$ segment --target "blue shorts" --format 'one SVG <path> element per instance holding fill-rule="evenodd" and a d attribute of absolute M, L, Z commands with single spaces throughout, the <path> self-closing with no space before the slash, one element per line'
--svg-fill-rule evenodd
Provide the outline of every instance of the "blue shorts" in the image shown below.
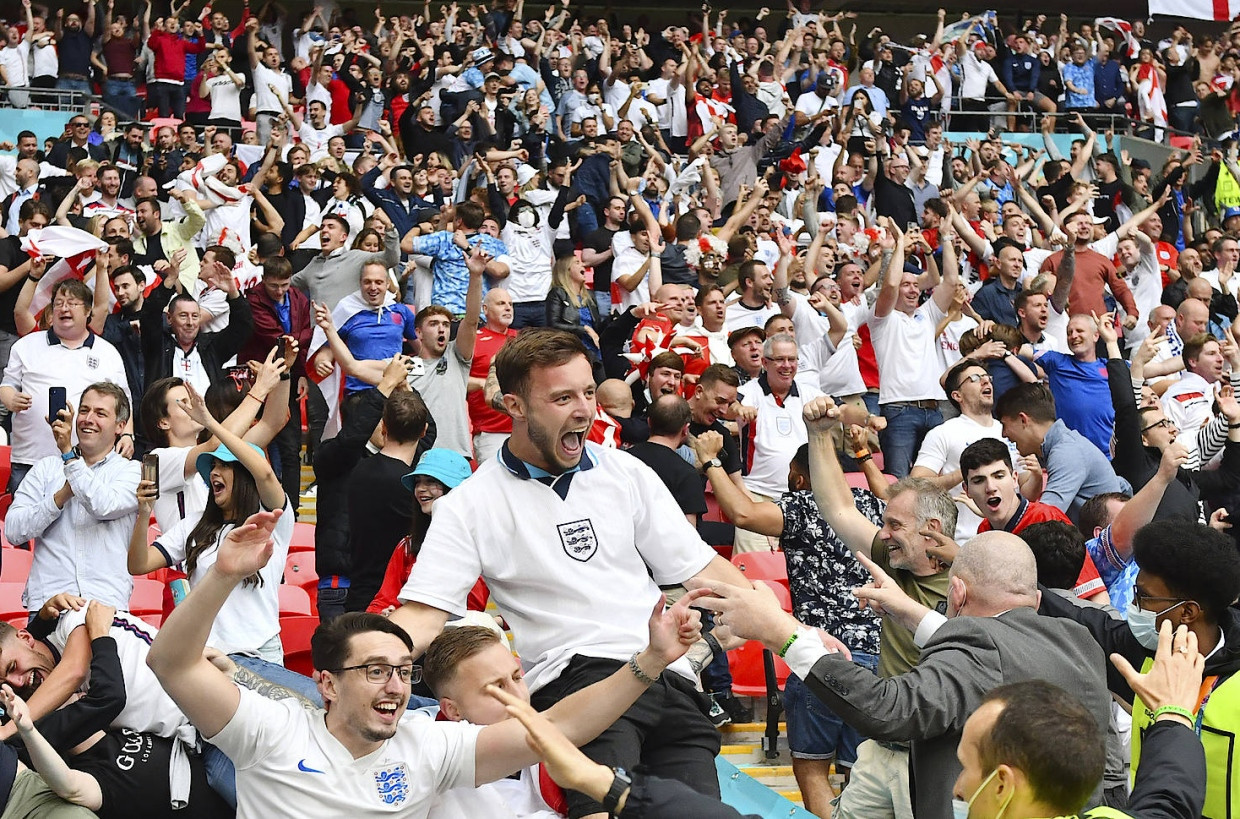
<path fill-rule="evenodd" d="M 864 738 L 816 697 L 799 677 L 791 673 L 786 682 L 784 700 L 788 730 L 788 741 L 791 755 L 796 758 L 812 760 L 835 760 L 838 766 L 850 768 L 857 758 L 857 747 Z M 877 669 L 878 657 L 867 653 L 852 651 L 853 661 L 873 671 Z"/>

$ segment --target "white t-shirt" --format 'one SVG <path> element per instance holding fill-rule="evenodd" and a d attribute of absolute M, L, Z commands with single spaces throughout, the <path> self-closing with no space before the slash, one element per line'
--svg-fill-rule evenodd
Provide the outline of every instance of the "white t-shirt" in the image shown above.
<path fill-rule="evenodd" d="M 663 104 L 656 106 L 659 116 L 659 126 L 661 130 L 668 131 L 674 137 L 685 137 L 688 131 L 686 100 L 686 90 L 682 83 L 672 87 L 672 81 L 659 78 L 649 82 L 647 90 L 648 95 L 665 100 Z"/>
<path fill-rule="evenodd" d="M 298 130 L 298 135 L 301 141 L 311 151 L 311 161 L 315 162 L 327 156 L 327 146 L 331 138 L 343 135 L 343 127 L 338 124 L 328 124 L 322 129 L 315 129 L 307 117 Z"/>
<path fill-rule="evenodd" d="M 209 91 L 210 101 L 210 115 L 212 119 L 224 119 L 241 122 L 240 95 L 241 90 L 226 73 L 206 79 L 205 83 Z"/>
<path fill-rule="evenodd" d="M 965 53 L 960 59 L 963 76 L 960 94 L 962 99 L 976 100 L 984 98 L 988 84 L 998 82 L 995 72 L 989 63 L 978 59 L 972 49 L 966 49 Z"/>
<path fill-rule="evenodd" d="M 636 249 L 626 231 L 621 230 L 613 239 L 613 252 L 612 283 L 617 283 L 619 278 L 632 274 L 647 262 L 647 255 Z M 620 303 L 617 308 L 621 313 L 637 305 L 650 301 L 649 274 L 644 276 L 633 291 L 627 291 L 622 287 L 618 287 L 621 295 Z M 624 241 L 618 241 L 622 236 Z"/>
<path fill-rule="evenodd" d="M 561 815 L 550 808 L 539 788 L 540 781 L 539 766 L 535 765 L 521 771 L 518 778 L 509 777 L 474 788 L 455 788 L 437 798 L 432 809 L 435 819 L 478 819 L 482 817 L 511 817 L 515 819 L 560 819 Z"/>
<path fill-rule="evenodd" d="M 959 320 L 948 324 L 937 340 L 938 360 L 940 368 L 939 373 L 940 375 L 960 361 L 962 357 L 959 347 L 961 337 L 970 330 L 975 328 L 979 325 L 972 317 L 963 316 Z"/>
<path fill-rule="evenodd" d="M 134 615 L 118 610 L 115 614 L 110 634 L 114 639 L 125 685 L 126 699 L 124 707 L 110 725 L 114 728 L 127 728 L 134 731 L 151 733 L 166 738 L 174 737 L 189 721 L 165 691 L 147 664 L 149 649 L 157 630 Z M 87 607 L 76 611 L 68 610 L 60 618 L 56 627 L 46 641 L 62 654 L 72 632 L 86 623 Z M 88 680 L 82 690 L 90 688 Z"/>
<path fill-rule="evenodd" d="M 402 718 L 394 737 L 384 742 L 377 751 L 357 759 L 326 729 L 324 710 L 305 708 L 295 700 L 270 700 L 243 688 L 234 718 L 210 740 L 236 764 L 237 819 L 264 819 L 277 816 L 397 817 L 420 819 L 428 816 L 435 796 L 456 787 L 474 787 L 476 743 L 482 729 L 464 722 L 436 721 L 415 711 Z"/>
<path fill-rule="evenodd" d="M 461 486 L 439 499 L 418 560 L 398 597 L 419 602 L 452 614 L 464 615 L 467 593 L 482 575 L 501 613 L 509 625 L 532 692 L 556 678 L 575 654 L 624 661 L 648 643 L 648 618 L 663 585 L 676 585 L 700 572 L 714 557 L 655 473 L 628 453 L 587 444 L 578 471 L 559 476 L 550 486 L 530 477 L 523 463 L 510 457 L 489 458 Z M 694 675 L 683 659 L 669 668 L 691 679 Z"/>
<path fill-rule="evenodd" d="M 803 114 L 808 118 L 812 118 L 821 112 L 828 111 L 839 107 L 838 98 L 829 94 L 825 99 L 820 97 L 814 92 L 807 92 L 800 95 L 795 106 L 795 111 Z"/>
<path fill-rule="evenodd" d="M 960 468 L 960 454 L 970 445 L 984 438 L 995 438 L 1004 442 L 1009 448 L 1009 454 L 1015 464 L 1021 456 L 1013 444 L 1002 437 L 1000 421 L 992 419 L 987 427 L 961 414 L 928 431 L 913 466 L 929 469 L 939 475 L 952 472 Z M 975 535 L 982 519 L 965 504 L 957 503 L 958 517 L 954 538 L 960 543 Z M 963 484 L 957 484 L 947 492 L 954 497 L 963 491 Z"/>
<path fill-rule="evenodd" d="M 287 101 L 291 98 L 292 79 L 285 72 L 271 69 L 261 63 L 253 69 L 254 90 L 253 103 L 257 112 L 264 113 L 278 114 L 283 112 L 283 106 L 281 100 Z M 273 93 L 269 85 L 275 85 L 278 93 Z"/>
<path fill-rule="evenodd" d="M 198 521 L 206 507 L 208 492 L 207 486 L 195 469 L 191 477 L 186 478 L 184 474 L 185 462 L 192 447 L 160 447 L 151 451 L 158 457 L 159 469 L 159 495 L 154 504 L 153 511 L 161 532 L 168 532 L 177 524 L 186 519 Z"/>
<path fill-rule="evenodd" d="M 744 428 L 742 450 L 745 454 L 748 468 L 743 480 L 748 489 L 768 497 L 778 497 L 788 491 L 788 465 L 799 447 L 809 441 L 802 414 L 804 404 L 822 394 L 818 389 L 799 380 L 795 381 L 791 392 L 780 402 L 764 386 L 763 379 L 754 379 L 739 387 L 738 398 L 743 405 L 757 408 L 757 418 Z"/>
<path fill-rule="evenodd" d="M 880 403 L 923 400 L 945 400 L 946 396 L 938 380 L 943 371 L 940 362 L 936 332 L 938 323 L 946 316 L 931 297 L 911 315 L 893 308 L 884 318 L 870 314 L 868 322 L 880 376 Z"/>
<path fill-rule="evenodd" d="M 233 589 L 212 626 L 207 644 L 225 653 L 254 653 L 280 631 L 278 589 L 284 570 L 296 518 L 291 503 L 286 497 L 283 514 L 278 521 L 273 533 L 274 551 L 267 564 L 259 573 L 263 581 L 262 585 L 238 585 Z M 200 518 L 187 518 L 160 535 L 153 545 L 163 553 L 171 567 L 185 560 L 188 549 L 188 537 L 199 522 Z M 214 546 L 200 553 L 194 570 L 187 579 L 191 588 L 199 583 L 215 561 L 220 542 L 234 528 L 235 524 L 225 524 L 217 534 Z"/>
<path fill-rule="evenodd" d="M 758 308 L 747 306 L 739 300 L 726 305 L 724 330 L 729 334 L 735 330 L 753 326 L 762 329 L 770 317 L 780 312 L 780 308 L 774 304 L 768 303 Z"/>

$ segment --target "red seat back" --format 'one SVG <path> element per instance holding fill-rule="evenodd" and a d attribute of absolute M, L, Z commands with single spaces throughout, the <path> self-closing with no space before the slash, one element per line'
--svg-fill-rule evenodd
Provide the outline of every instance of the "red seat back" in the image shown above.
<path fill-rule="evenodd" d="M 311 616 L 311 598 L 306 590 L 298 586 L 286 584 L 281 584 L 278 588 L 279 610 L 281 618 L 292 616 Z"/>
<path fill-rule="evenodd" d="M 306 551 L 313 551 L 315 547 L 315 524 L 297 522 L 294 525 L 294 529 L 290 543 L 290 553 Z"/>
<path fill-rule="evenodd" d="M 165 583 L 145 577 L 139 577 L 134 579 L 134 586 L 129 603 L 129 612 L 138 616 L 152 614 L 163 614 Z"/>
<path fill-rule="evenodd" d="M 763 657 L 764 649 L 760 642 L 750 641 L 738 648 L 728 652 L 729 669 L 733 680 L 732 687 L 733 693 L 740 696 L 757 697 L 767 697 L 767 689 Z M 779 690 L 783 689 L 790 671 L 787 665 L 781 658 L 774 656 L 775 674 Z"/>
<path fill-rule="evenodd" d="M 788 588 L 788 580 L 786 558 L 784 552 L 756 551 L 733 555 L 731 562 L 750 580 L 767 580 L 776 582 Z"/>
<path fill-rule="evenodd" d="M 293 616 L 280 619 L 282 641 L 285 658 L 285 668 L 311 677 L 314 671 L 310 648 L 310 639 L 319 623 L 317 617 L 305 616 Z"/>
<path fill-rule="evenodd" d="M 7 582 L 18 583 L 24 586 L 29 574 L 34 554 L 29 550 L 14 548 L 8 549 L 0 549 L 0 582 Z"/>

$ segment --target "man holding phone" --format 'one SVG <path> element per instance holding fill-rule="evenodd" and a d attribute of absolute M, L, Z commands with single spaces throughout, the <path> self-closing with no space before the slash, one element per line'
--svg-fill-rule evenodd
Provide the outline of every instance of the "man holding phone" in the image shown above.
<path fill-rule="evenodd" d="M 88 324 L 93 294 L 81 280 L 69 278 L 55 284 L 49 309 L 50 325 L 47 331 L 30 333 L 14 343 L 0 386 L 0 400 L 12 413 L 12 472 L 7 491 L 15 492 L 33 465 L 43 458 L 56 455 L 59 451 L 49 426 L 50 388 L 64 388 L 67 402 L 78 405 L 85 389 L 96 382 L 107 381 L 119 386 L 129 401 L 127 376 L 121 356 L 113 346 L 90 331 Z M 133 451 L 132 423 L 127 410 L 122 430 L 118 430 L 118 451 L 127 458 Z"/>
<path fill-rule="evenodd" d="M 35 540 L 35 555 L 25 592 L 28 608 L 35 613 L 54 595 L 63 591 L 97 600 L 118 609 L 127 609 L 133 584 L 127 568 L 128 543 L 137 513 L 136 490 L 140 472 L 138 464 L 115 452 L 116 442 L 130 419 L 130 404 L 123 387 L 106 380 L 85 387 L 78 406 L 69 403 L 49 422 L 57 453 L 38 460 L 18 489 L 4 524 L 12 542 Z"/>

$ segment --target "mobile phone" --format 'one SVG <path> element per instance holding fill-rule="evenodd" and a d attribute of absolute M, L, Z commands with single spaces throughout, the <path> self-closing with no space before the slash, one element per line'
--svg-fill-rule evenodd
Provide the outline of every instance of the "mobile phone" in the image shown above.
<path fill-rule="evenodd" d="M 58 417 L 60 411 L 67 409 L 67 393 L 66 388 L 62 387 L 49 387 L 48 416 L 49 421 L 55 421 Z"/>
<path fill-rule="evenodd" d="M 906 228 L 906 233 L 912 233 L 920 231 L 920 227 L 919 223 L 915 222 L 908 222 Z"/>
<path fill-rule="evenodd" d="M 155 497 L 159 498 L 159 462 L 158 455 L 150 453 L 143 456 L 141 470 L 141 479 L 152 483 L 155 488 Z"/>

